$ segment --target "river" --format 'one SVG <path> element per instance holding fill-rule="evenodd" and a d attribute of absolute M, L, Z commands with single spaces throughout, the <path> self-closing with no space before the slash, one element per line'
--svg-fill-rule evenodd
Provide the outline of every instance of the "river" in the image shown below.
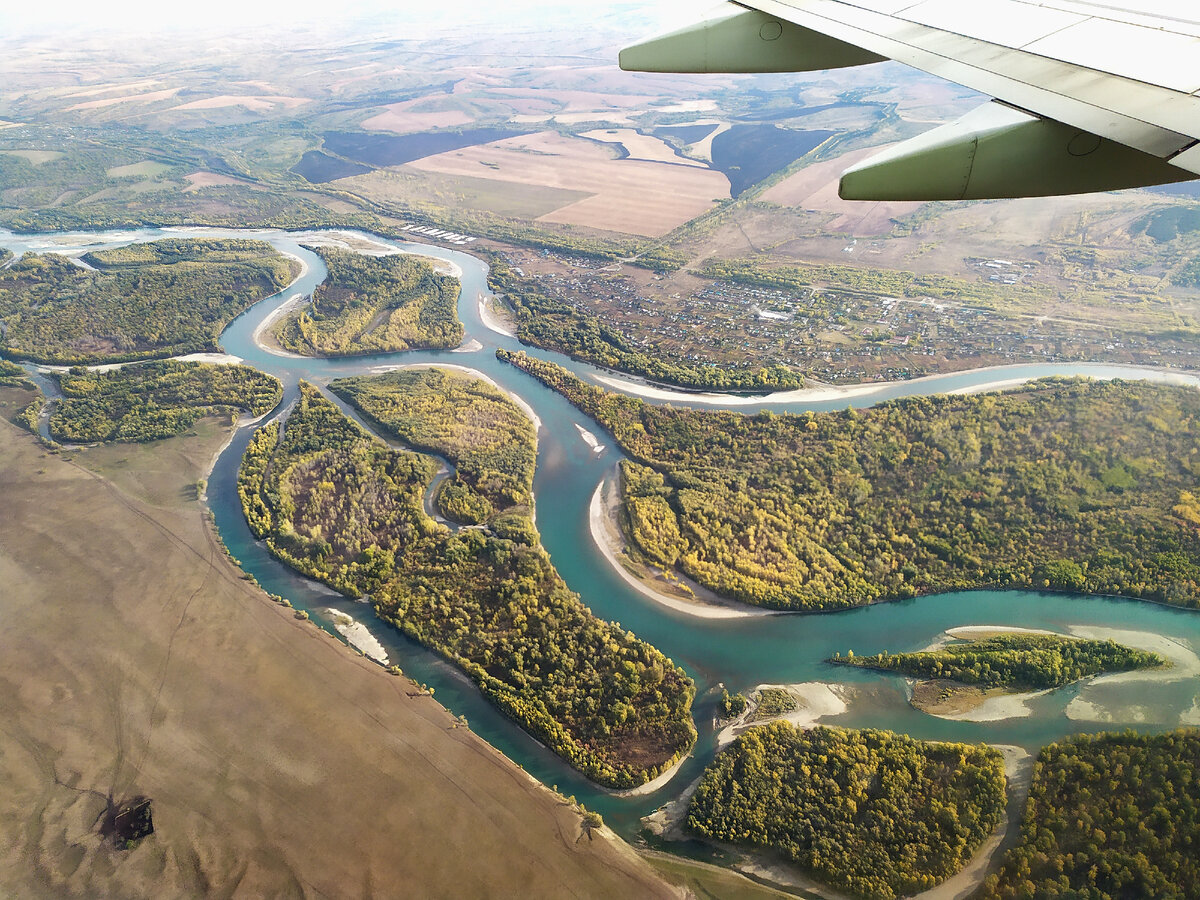
<path fill-rule="evenodd" d="M 1031 751 L 1071 733 L 1126 728 L 1161 730 L 1200 722 L 1200 679 L 1189 663 L 1200 649 L 1200 614 L 1129 600 L 1018 591 L 982 591 L 946 594 L 834 613 L 705 620 L 672 610 L 633 591 L 604 560 L 589 533 L 588 510 L 593 492 L 622 456 L 611 439 L 595 454 L 578 429 L 601 430 L 557 394 L 494 357 L 495 348 L 520 349 L 556 361 L 594 383 L 613 375 L 556 354 L 522 347 L 516 340 L 491 329 L 481 320 L 479 298 L 487 294 L 485 264 L 468 253 L 371 237 L 370 241 L 456 263 L 463 270 L 459 312 L 466 329 L 463 351 L 425 351 L 327 360 L 278 356 L 258 348 L 252 336 L 263 319 L 297 293 L 307 294 L 326 277 L 323 264 L 300 240 L 329 239 L 330 233 L 202 228 L 149 228 L 114 232 L 18 235 L 0 231 L 0 245 L 18 252 L 81 252 L 166 237 L 241 237 L 262 239 L 305 262 L 308 270 L 293 286 L 263 301 L 231 323 L 220 339 L 225 351 L 284 381 L 286 406 L 295 397 L 300 377 L 324 386 L 330 379 L 400 364 L 437 363 L 472 367 L 527 401 L 541 421 L 535 488 L 538 528 L 560 574 L 598 616 L 618 621 L 680 663 L 697 682 L 695 713 L 699 738 L 694 752 L 668 786 L 646 796 L 618 797 L 588 782 L 492 708 L 463 675 L 374 618 L 370 607 L 341 597 L 280 564 L 250 535 L 235 490 L 238 464 L 253 429 L 243 427 L 217 461 L 207 488 L 217 527 L 233 555 L 269 591 L 283 595 L 335 635 L 330 608 L 364 623 L 407 674 L 436 688 L 437 699 L 455 713 L 467 716 L 471 728 L 546 784 L 578 798 L 627 839 L 636 836 L 640 817 L 673 798 L 697 776 L 716 751 L 712 717 L 721 682 L 733 693 L 763 683 L 837 682 L 854 693 L 844 712 L 821 720 L 832 724 L 889 728 L 921 738 L 1016 744 Z M 989 722 L 950 721 L 919 713 L 905 702 L 902 680 L 822 662 L 836 651 L 899 652 L 924 648 L 948 628 L 979 623 L 1051 629 L 1088 628 L 1107 635 L 1140 631 L 1139 640 L 1165 646 L 1183 662 L 1153 678 L 1116 678 L 1071 687 L 1031 700 L 1028 716 Z M 731 401 L 731 409 L 795 411 L 861 407 L 900 396 L 966 390 L 986 384 L 1051 375 L 1164 378 L 1163 372 L 1109 365 L 1019 365 L 892 384 L 834 399 Z M 1170 372 L 1169 379 L 1199 385 L 1195 377 Z"/>

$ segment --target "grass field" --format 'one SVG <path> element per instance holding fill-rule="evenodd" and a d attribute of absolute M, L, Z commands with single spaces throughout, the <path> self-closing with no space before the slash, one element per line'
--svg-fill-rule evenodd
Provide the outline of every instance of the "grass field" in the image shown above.
<path fill-rule="evenodd" d="M 206 423 L 191 436 L 144 447 L 111 446 L 82 453 L 77 464 L 45 452 L 31 436 L 0 420 L 0 561 L 2 630 L 0 648 L 0 892 L 6 896 L 362 896 L 389 892 L 400 884 L 413 896 L 669 896 L 669 890 L 625 844 L 605 836 L 580 841 L 580 815 L 462 727 L 436 702 L 274 603 L 240 577 L 211 536 L 195 497 L 195 484 L 226 433 Z M 119 802 L 140 794 L 152 798 L 155 833 L 129 851 L 117 851 L 92 829 L 110 797 Z M 0 412 L 7 416 L 29 398 L 26 391 L 0 389 Z"/>

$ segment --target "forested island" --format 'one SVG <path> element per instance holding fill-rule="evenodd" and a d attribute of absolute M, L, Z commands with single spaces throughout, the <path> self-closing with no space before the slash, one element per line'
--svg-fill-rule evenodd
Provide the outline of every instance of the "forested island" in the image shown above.
<path fill-rule="evenodd" d="M 6 360 L 0 358 L 0 386 L 15 386 L 29 383 L 24 370 L 21 366 Z"/>
<path fill-rule="evenodd" d="M 1101 900 L 1196 897 L 1200 878 L 1200 858 L 1196 844 L 1200 828 L 1200 731 L 1182 730 L 1159 735 L 1113 734 L 1075 737 L 1043 748 L 1038 758 L 1018 844 L 1004 855 L 1000 872 L 989 877 L 978 895 L 985 900 L 1040 900 L 1044 898 L 1086 897 Z"/>
<path fill-rule="evenodd" d="M 203 417 L 246 412 L 253 416 L 265 415 L 282 400 L 282 386 L 278 379 L 247 366 L 161 361 L 123 367 L 105 372 L 76 368 L 56 377 L 64 397 L 55 403 L 49 419 L 49 432 L 55 440 L 78 443 L 98 441 L 145 442 L 181 434 Z"/>
<path fill-rule="evenodd" d="M 944 679 L 964 684 L 1018 690 L 1036 690 L 1060 687 L 1088 676 L 1162 666 L 1167 662 L 1156 653 L 1130 648 L 1109 640 L 1092 640 L 1045 634 L 1004 633 L 969 641 L 956 641 L 935 650 L 893 654 L 885 652 L 871 656 L 837 655 L 828 662 L 881 670 L 924 679 Z"/>
<path fill-rule="evenodd" d="M 442 483 L 435 498 L 439 510 L 453 522 L 475 525 L 490 522 L 494 531 L 532 526 L 532 489 L 537 441 L 534 425 L 524 413 L 498 389 L 477 378 L 438 368 L 400 370 L 379 376 L 340 379 L 330 384 L 330 390 L 357 408 L 385 434 L 390 434 L 417 450 L 440 454 L 455 467 L 454 475 Z M 536 543 L 535 535 L 523 542 Z"/>
<path fill-rule="evenodd" d="M 632 460 L 622 464 L 623 515 L 632 546 L 649 561 L 679 570 L 723 596 L 768 608 L 821 611 L 931 593 L 987 587 L 1022 587 L 1123 595 L 1200 608 L 1200 503 L 1195 493 L 1200 476 L 1200 392 L 1190 388 L 1140 382 L 1045 379 L 1008 392 L 904 398 L 863 410 L 754 415 L 656 406 L 589 385 L 553 363 L 501 350 L 497 355 L 545 382 L 610 431 Z"/>
<path fill-rule="evenodd" d="M 773 365 L 751 370 L 690 363 L 650 350 L 639 349 L 627 338 L 595 317 L 559 300 L 546 296 L 532 279 L 522 277 L 500 258 L 492 257 L 488 278 L 489 287 L 509 304 L 516 318 L 516 335 L 523 343 L 558 352 L 600 366 L 644 377 L 654 381 L 690 388 L 713 390 L 766 392 L 802 387 L 804 377 L 785 366 Z"/>
<path fill-rule="evenodd" d="M 697 737 L 689 714 L 695 687 L 683 671 L 653 647 L 614 624 L 597 619 L 563 583 L 530 527 L 450 530 L 423 514 L 423 495 L 437 467 L 431 457 L 389 449 L 365 433 L 313 387 L 301 381 L 301 397 L 282 428 L 273 422 L 256 432 L 246 452 L 239 478 L 239 493 L 250 527 L 286 563 L 350 596 L 369 596 L 379 616 L 451 661 L 475 681 L 486 698 L 590 778 L 609 787 L 632 787 L 645 783 L 676 763 Z M 462 423 L 467 415 L 453 407 L 471 402 L 469 393 L 448 392 L 446 418 Z M 383 394 L 403 389 L 394 380 Z M 418 398 L 429 386 L 416 384 Z M 357 393 L 370 393 L 360 381 Z"/>
<path fill-rule="evenodd" d="M 218 349 L 218 336 L 230 321 L 256 302 L 282 289 L 292 278 L 295 264 L 261 241 L 234 239 L 170 239 L 89 253 L 81 257 L 88 269 L 56 254 L 27 254 L 0 271 L 0 347 L 9 356 L 45 363 L 75 364 L 150 359 Z"/>
<path fill-rule="evenodd" d="M 464 330 L 455 310 L 459 292 L 459 280 L 437 272 L 427 260 L 407 253 L 377 257 L 329 247 L 313 247 L 328 269 L 327 279 L 313 291 L 311 308 L 304 308 L 280 321 L 274 335 L 283 348 L 308 356 L 338 356 L 423 349 L 453 348 L 461 342 Z"/>
<path fill-rule="evenodd" d="M 834 886 L 871 898 L 895 898 L 928 889 L 960 870 L 999 823 L 1006 802 L 1002 756 L 993 748 L 954 743 L 924 742 L 886 731 L 818 728 L 802 730 L 780 721 L 747 730 L 708 766 L 690 802 L 685 829 L 702 838 L 773 851 Z"/>

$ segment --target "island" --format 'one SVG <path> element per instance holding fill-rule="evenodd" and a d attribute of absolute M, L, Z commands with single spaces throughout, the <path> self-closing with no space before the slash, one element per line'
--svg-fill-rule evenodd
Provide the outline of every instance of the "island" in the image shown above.
<path fill-rule="evenodd" d="M 1189 729 L 1155 735 L 1121 734 L 1081 735 L 1044 747 L 1039 755 L 1017 845 L 1005 853 L 999 873 L 989 876 L 978 896 L 986 900 L 1007 900 L 1087 896 L 1107 900 L 1129 897 L 1189 897 L 1200 883 L 1200 865 L 1194 842 L 1200 830 L 1200 807 L 1196 802 L 1196 774 L 1200 769 L 1200 731 Z"/>
<path fill-rule="evenodd" d="M 282 319 L 272 333 L 282 348 L 305 356 L 340 356 L 419 349 L 453 348 L 461 342 L 464 329 L 456 314 L 459 280 L 436 271 L 427 259 L 408 254 L 376 256 L 330 247 L 313 247 L 328 269 L 327 279 L 313 291 L 311 307 L 301 309 Z"/>
<path fill-rule="evenodd" d="M 912 706 L 931 713 L 957 712 L 982 702 L 990 692 L 1024 692 L 1058 688 L 1089 676 L 1165 666 L 1166 660 L 1156 653 L 1127 647 L 1110 640 L 1091 640 L 1052 634 L 1010 632 L 993 634 L 972 640 L 955 640 L 940 648 L 911 653 L 881 653 L 869 656 L 836 654 L 828 662 L 901 674 L 917 679 L 911 699 Z"/>
<path fill-rule="evenodd" d="M 682 670 L 659 651 L 616 624 L 597 619 L 562 581 L 529 523 L 519 515 L 495 518 L 488 527 L 453 530 L 424 514 L 423 499 L 438 466 L 431 457 L 386 446 L 348 418 L 313 386 L 302 381 L 300 399 L 282 424 L 266 424 L 251 438 L 239 477 L 239 493 L 250 529 L 284 562 L 350 596 L 368 596 L 379 616 L 461 669 L 499 709 L 591 779 L 612 788 L 633 788 L 659 777 L 679 762 L 697 738 L 690 711 L 695 686 Z M 454 433 L 472 418 L 470 391 L 446 390 L 446 401 L 427 434 Z M 392 379 L 374 392 L 360 380 L 342 388 L 348 395 L 386 397 L 393 407 L 385 412 L 378 401 L 368 405 L 390 421 L 401 416 L 406 379 Z M 432 380 L 413 379 L 413 407 L 426 403 Z M 454 439 L 438 438 L 438 445 L 449 452 Z"/>
<path fill-rule="evenodd" d="M 56 254 L 27 254 L 0 270 L 0 348 L 10 357 L 67 365 L 149 359 L 218 350 L 218 336 L 237 315 L 285 286 L 293 279 L 295 263 L 260 241 L 237 239 L 169 239 L 84 254 L 81 265 Z"/>
<path fill-rule="evenodd" d="M 56 377 L 63 397 L 54 401 L 49 418 L 49 433 L 54 440 L 75 443 L 102 442 L 144 442 L 180 435 L 202 418 L 217 415 L 265 415 L 282 400 L 282 386 L 277 378 L 242 365 L 219 365 L 174 361 L 160 361 L 102 371 L 74 368 Z"/>
<path fill-rule="evenodd" d="M 534 471 L 537 436 L 533 421 L 502 392 L 488 382 L 443 368 L 416 368 L 396 371 L 376 377 L 341 378 L 330 385 L 331 391 L 354 406 L 383 432 L 420 451 L 441 455 L 454 467 L 453 475 L 441 483 L 435 498 L 438 509 L 452 522 L 471 525 L 489 523 L 493 531 L 532 529 Z M 536 535 L 532 535 L 524 543 L 536 543 Z"/>
<path fill-rule="evenodd" d="M 621 507 L 628 540 L 645 561 L 680 572 L 723 597 L 774 610 L 819 611 L 932 593 L 979 588 L 1033 588 L 1122 595 L 1200 609 L 1200 504 L 1194 493 L 1200 468 L 1194 437 L 1200 430 L 1200 391 L 1153 383 L 1052 378 L 1003 392 L 904 398 L 863 410 L 796 414 L 752 414 L 659 406 L 590 385 L 554 363 L 502 350 L 496 354 L 551 386 L 610 432 L 630 459 L 622 463 Z"/>
<path fill-rule="evenodd" d="M 872 898 L 898 898 L 932 887 L 960 870 L 1001 821 L 1007 799 L 1002 755 L 994 748 L 957 743 L 923 742 L 892 732 L 818 727 L 805 730 L 778 721 L 745 731 L 707 767 L 690 802 L 684 830 L 702 839 L 768 851 L 798 865 L 834 887 Z"/>

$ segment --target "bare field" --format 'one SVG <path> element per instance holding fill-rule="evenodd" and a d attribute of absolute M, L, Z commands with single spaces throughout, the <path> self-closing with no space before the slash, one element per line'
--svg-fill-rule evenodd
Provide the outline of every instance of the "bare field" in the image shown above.
<path fill-rule="evenodd" d="M 46 150 L 17 149 L 15 150 L 4 150 L 0 152 L 12 156 L 23 158 L 35 166 L 39 166 L 45 163 L 59 159 L 66 155 L 63 151 Z"/>
<path fill-rule="evenodd" d="M 614 160 L 610 151 L 592 142 L 544 132 L 431 156 L 409 164 L 404 167 L 446 175 L 478 177 L 481 170 L 491 169 L 488 179 L 580 191 L 591 196 L 538 217 L 540 221 L 576 225 L 647 236 L 660 236 L 710 208 L 716 198 L 729 197 L 729 181 L 723 174 L 698 167 L 682 166 L 628 159 Z"/>
<path fill-rule="evenodd" d="M 624 147 L 629 159 L 678 164 L 706 168 L 703 163 L 680 156 L 671 146 L 661 139 L 642 134 L 631 128 L 621 129 L 601 129 L 580 133 L 580 137 Z"/>
<path fill-rule="evenodd" d="M 159 162 L 151 161 L 143 161 L 137 163 L 109 168 L 106 173 L 109 177 L 122 178 L 130 177 L 139 178 L 148 178 L 158 176 L 169 170 L 170 166 Z"/>
<path fill-rule="evenodd" d="M 580 840 L 579 815 L 455 721 L 438 703 L 274 603 L 241 578 L 213 541 L 194 496 L 194 484 L 225 434 L 206 424 L 196 436 L 135 447 L 117 445 L 84 452 L 80 459 L 114 481 L 44 451 L 31 436 L 0 420 L 0 580 L 0 612 L 5 624 L 0 640 L 0 893 L 9 896 L 325 896 L 669 896 L 673 894 L 626 845 L 606 835 Z M 155 832 L 130 850 L 118 850 L 94 831 L 110 797 L 119 802 L 142 795 L 152 799 Z M 22 390 L 0 391 L 6 413 L 29 398 Z"/>
<path fill-rule="evenodd" d="M 388 106 L 384 112 L 366 119 L 360 123 L 361 127 L 367 130 L 389 131 L 402 134 L 469 124 L 474 120 L 461 110 L 446 110 L 424 111 L 411 109 L 413 100 Z"/>
<path fill-rule="evenodd" d="M 172 111 L 181 110 L 211 109 L 241 106 L 253 111 L 265 111 L 280 106 L 290 110 L 310 102 L 309 98 L 281 96 L 220 95 L 190 102 L 172 107 Z"/>
<path fill-rule="evenodd" d="M 152 102 L 169 98 L 177 94 L 182 88 L 170 88 L 157 91 L 112 97 L 83 102 L 67 107 L 66 111 L 78 111 L 104 108 L 116 105 L 135 102 L 140 103 Z"/>
<path fill-rule="evenodd" d="M 815 163 L 804 168 L 765 191 L 760 199 L 785 206 L 836 214 L 826 226 L 828 230 L 857 235 L 881 235 L 890 232 L 894 226 L 891 219 L 910 214 L 920 207 L 922 203 L 897 201 L 869 203 L 842 200 L 838 195 L 838 183 L 842 171 L 873 154 L 884 151 L 888 145 L 879 147 L 853 151 L 837 158 Z"/>

